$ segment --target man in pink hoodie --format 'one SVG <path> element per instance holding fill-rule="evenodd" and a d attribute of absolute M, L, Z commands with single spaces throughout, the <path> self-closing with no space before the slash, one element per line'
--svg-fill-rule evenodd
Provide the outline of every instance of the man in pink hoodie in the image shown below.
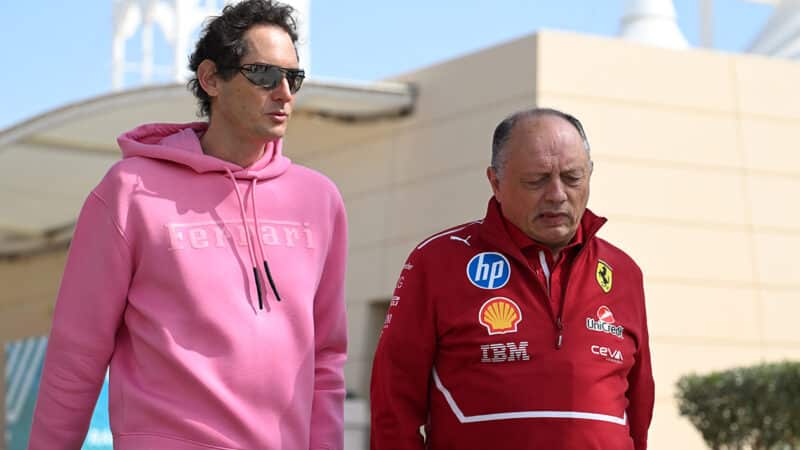
<path fill-rule="evenodd" d="M 224 8 L 222 15 L 208 23 L 189 62 L 195 76 L 189 83 L 209 123 L 143 125 L 118 138 L 123 155 L 86 199 L 78 221 L 56 306 L 30 440 L 30 450 L 79 450 L 108 366 L 110 370 L 109 410 L 115 450 L 167 449 L 176 450 L 241 449 L 342 449 L 343 440 L 344 365 L 346 348 L 344 281 L 346 246 L 346 217 L 341 198 L 334 184 L 319 173 L 291 163 L 282 153 L 282 140 L 302 78 L 295 46 L 297 36 L 291 8 L 268 0 L 249 0 Z"/>

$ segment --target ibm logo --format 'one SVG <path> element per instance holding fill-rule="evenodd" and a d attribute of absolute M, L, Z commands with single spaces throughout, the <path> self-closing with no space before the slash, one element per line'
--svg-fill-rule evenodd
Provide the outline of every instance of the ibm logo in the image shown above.
<path fill-rule="evenodd" d="M 475 255 L 469 262 L 467 268 L 467 276 L 471 283 L 476 286 L 483 289 L 499 289 L 506 285 L 510 277 L 510 264 L 504 255 L 494 252 L 485 252 Z"/>
<path fill-rule="evenodd" d="M 531 358 L 527 351 L 528 345 L 527 340 L 517 343 L 512 342 L 481 345 L 481 351 L 482 355 L 481 360 L 482 363 L 495 363 L 521 361 L 529 361 Z"/>

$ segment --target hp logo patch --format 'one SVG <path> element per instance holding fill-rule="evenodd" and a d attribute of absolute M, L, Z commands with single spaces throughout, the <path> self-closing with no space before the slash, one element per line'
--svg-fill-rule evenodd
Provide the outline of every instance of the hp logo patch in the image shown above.
<path fill-rule="evenodd" d="M 483 289 L 499 289 L 506 285 L 510 277 L 510 264 L 504 255 L 494 252 L 485 252 L 475 255 L 469 262 L 467 268 L 467 276 L 471 283 L 476 286 Z"/>

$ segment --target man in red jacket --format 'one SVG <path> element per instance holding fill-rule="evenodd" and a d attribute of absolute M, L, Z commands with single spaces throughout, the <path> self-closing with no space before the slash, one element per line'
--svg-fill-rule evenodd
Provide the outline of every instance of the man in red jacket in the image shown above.
<path fill-rule="evenodd" d="M 503 450 L 515 449 L 552 450 L 645 450 L 654 396 L 641 270 L 626 253 L 594 235 L 606 220 L 586 209 L 592 166 L 589 143 L 578 119 L 557 110 L 538 108 L 513 114 L 498 125 L 493 136 L 492 162 L 486 173 L 494 193 L 484 219 L 443 231 L 423 241 L 411 253 L 402 270 L 388 313 L 374 361 L 371 391 L 372 426 L 371 445 L 372 450 L 450 449 Z"/>

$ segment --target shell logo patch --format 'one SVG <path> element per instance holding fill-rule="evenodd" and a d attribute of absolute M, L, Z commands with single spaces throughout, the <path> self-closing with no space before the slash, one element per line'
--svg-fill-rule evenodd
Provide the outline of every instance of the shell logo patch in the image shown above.
<path fill-rule="evenodd" d="M 478 320 L 487 330 L 490 335 L 512 333 L 518 332 L 517 326 L 521 322 L 522 318 L 521 310 L 515 302 L 510 299 L 503 297 L 495 297 L 486 301 L 479 310 L 479 315 Z"/>
<path fill-rule="evenodd" d="M 613 279 L 613 272 L 610 266 L 602 260 L 598 260 L 596 271 L 596 279 L 600 287 L 604 293 L 609 293 L 612 287 Z"/>

